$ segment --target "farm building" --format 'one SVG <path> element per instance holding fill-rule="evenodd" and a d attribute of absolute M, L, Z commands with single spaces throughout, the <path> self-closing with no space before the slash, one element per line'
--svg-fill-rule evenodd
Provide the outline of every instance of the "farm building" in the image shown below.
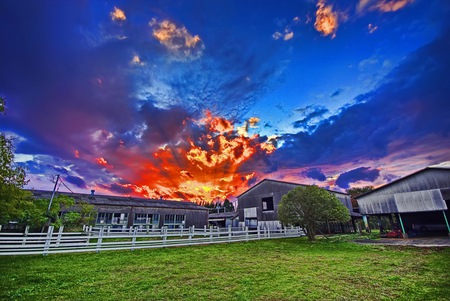
<path fill-rule="evenodd" d="M 384 216 L 389 217 L 392 221 L 394 217 L 399 223 L 399 227 L 405 238 L 407 233 L 413 230 L 420 230 L 425 231 L 432 228 L 439 227 L 444 230 L 447 229 L 450 233 L 450 228 L 448 224 L 448 211 L 450 200 L 450 162 L 432 166 L 421 170 L 366 193 L 355 197 L 358 203 L 361 214 L 366 217 L 370 217 L 380 219 Z"/>
<path fill-rule="evenodd" d="M 209 216 L 208 221 L 210 225 L 220 227 L 229 227 L 227 226 L 238 227 L 239 225 L 239 218 L 238 220 L 239 215 L 238 212 L 222 212 L 218 213 L 210 213 Z"/>
<path fill-rule="evenodd" d="M 96 222 L 96 226 L 110 226 L 118 228 L 122 227 L 139 226 L 153 228 L 160 228 L 164 226 L 171 228 L 188 227 L 192 226 L 199 227 L 203 227 L 208 224 L 208 209 L 190 202 L 173 201 L 116 196 L 111 196 L 88 194 L 81 194 L 65 193 L 57 192 L 61 194 L 74 198 L 75 202 L 84 201 L 95 206 L 97 213 Z M 37 198 L 51 198 L 51 191 L 42 191 L 32 190 L 33 195 Z"/>
<path fill-rule="evenodd" d="M 281 201 L 282 196 L 286 194 L 291 190 L 299 186 L 307 186 L 302 184 L 279 181 L 269 179 L 265 179 L 238 196 L 239 212 L 239 222 L 240 226 L 247 226 L 250 228 L 255 228 L 259 225 L 261 227 L 266 227 L 272 229 L 280 228 L 281 224 L 277 216 L 278 205 Z M 329 221 L 327 225 L 323 224 L 320 230 L 329 232 L 340 233 L 354 231 L 354 224 L 351 222 L 344 224 Z M 348 209 L 353 221 L 356 218 L 361 216 L 353 211 L 350 196 L 344 193 L 329 191 L 335 195 Z"/>

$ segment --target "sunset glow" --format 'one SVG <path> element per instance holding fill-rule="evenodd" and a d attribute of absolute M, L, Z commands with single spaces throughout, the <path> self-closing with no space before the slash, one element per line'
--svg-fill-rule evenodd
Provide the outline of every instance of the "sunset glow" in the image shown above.
<path fill-rule="evenodd" d="M 232 199 L 265 178 L 320 186 L 342 192 L 352 187 L 383 185 L 422 168 L 450 160 L 450 134 L 449 36 L 450 1 L 429 0 L 288 0 L 255 2 L 243 0 L 156 1 L 79 1 L 3 1 L 0 37 L 6 47 L 0 47 L 0 96 L 6 99 L 6 114 L 0 116 L 0 132 L 13 138 L 17 164 L 27 169 L 28 188 L 52 190 L 55 184 L 51 181 L 58 173 L 66 185 L 61 190 L 87 194 L 93 189 L 99 194 L 130 196 L 207 203 Z"/>

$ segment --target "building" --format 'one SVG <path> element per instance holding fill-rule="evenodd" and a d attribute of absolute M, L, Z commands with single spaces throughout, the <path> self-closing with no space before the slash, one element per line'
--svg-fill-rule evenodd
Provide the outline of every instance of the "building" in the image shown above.
<path fill-rule="evenodd" d="M 379 219 L 384 216 L 389 217 L 392 224 L 395 224 L 394 219 L 399 222 L 398 228 L 402 231 L 404 236 L 415 227 L 414 225 L 436 224 L 445 225 L 450 234 L 450 228 L 448 222 L 448 210 L 450 202 L 450 162 L 440 164 L 428 167 L 366 193 L 360 195 L 355 197 L 358 203 L 360 212 L 365 218 L 375 218 Z"/>
<path fill-rule="evenodd" d="M 228 226 L 234 227 L 238 227 L 239 225 L 239 213 L 237 212 L 221 212 L 219 213 L 210 213 L 209 216 L 208 221 L 210 225 L 218 227 L 230 227 Z"/>
<path fill-rule="evenodd" d="M 239 222 L 240 226 L 247 226 L 252 229 L 258 226 L 273 229 L 281 228 L 281 224 L 278 218 L 278 205 L 281 201 L 282 196 L 286 194 L 291 190 L 299 186 L 307 186 L 302 184 L 280 181 L 268 179 L 264 179 L 240 195 L 238 196 L 239 210 Z M 361 215 L 353 212 L 349 194 L 333 191 L 328 191 L 335 195 L 349 210 L 349 214 L 352 218 L 352 222 L 346 224 L 342 223 L 332 222 L 322 225 L 320 230 L 324 231 L 337 233 L 350 232 L 355 230 L 353 220 Z"/>
<path fill-rule="evenodd" d="M 97 213 L 95 226 L 111 226 L 117 228 L 135 226 L 147 227 L 154 229 L 165 226 L 169 228 L 175 228 L 195 226 L 196 227 L 203 227 L 208 224 L 208 209 L 190 202 L 174 201 L 149 199 L 129 197 L 86 194 L 78 194 L 57 192 L 57 194 L 62 194 L 73 198 L 77 202 L 84 201 L 95 206 Z M 32 190 L 33 195 L 37 198 L 46 198 L 50 199 L 52 192 Z"/>

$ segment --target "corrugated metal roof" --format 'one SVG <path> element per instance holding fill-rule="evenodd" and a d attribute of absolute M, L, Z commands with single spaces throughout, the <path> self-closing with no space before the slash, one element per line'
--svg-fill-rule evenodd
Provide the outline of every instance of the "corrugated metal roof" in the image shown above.
<path fill-rule="evenodd" d="M 409 192 L 380 195 L 367 195 L 362 199 L 358 201 L 361 214 L 381 214 L 396 213 L 417 212 L 426 211 L 447 210 L 446 204 L 439 189 L 431 189 L 433 190 L 428 190 Z"/>

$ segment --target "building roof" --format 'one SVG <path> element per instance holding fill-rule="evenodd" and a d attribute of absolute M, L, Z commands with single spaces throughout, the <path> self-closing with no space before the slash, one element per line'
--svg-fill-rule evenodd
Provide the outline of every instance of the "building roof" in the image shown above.
<path fill-rule="evenodd" d="M 220 219 L 231 218 L 231 219 L 236 217 L 240 214 L 237 212 L 223 212 L 219 213 L 210 213 L 209 215 L 209 219 Z"/>
<path fill-rule="evenodd" d="M 121 206 L 148 207 L 170 209 L 208 210 L 207 208 L 203 207 L 191 202 L 182 201 L 178 201 L 158 199 L 149 199 L 132 197 L 100 195 L 82 194 L 61 192 L 57 192 L 57 195 L 65 195 L 74 198 L 76 202 L 78 200 L 82 200 L 87 202 L 92 205 Z M 36 198 L 50 198 L 52 191 L 34 190 L 30 190 Z"/>
<path fill-rule="evenodd" d="M 450 161 L 446 161 L 439 164 L 429 166 L 425 168 L 419 170 L 403 177 L 392 181 L 388 183 L 370 191 L 354 196 L 355 199 L 362 198 L 360 197 L 366 196 L 385 188 L 396 184 L 399 182 L 423 172 L 430 170 L 450 170 Z"/>
<path fill-rule="evenodd" d="M 242 197 L 242 196 L 255 188 L 261 184 L 265 182 L 272 182 L 276 183 L 293 185 L 298 186 L 303 186 L 305 187 L 309 185 L 297 183 L 284 181 L 269 179 L 266 178 L 256 184 L 238 196 L 238 198 Z M 346 193 L 340 192 L 327 189 L 326 189 L 327 191 L 344 195 L 349 195 Z"/>

